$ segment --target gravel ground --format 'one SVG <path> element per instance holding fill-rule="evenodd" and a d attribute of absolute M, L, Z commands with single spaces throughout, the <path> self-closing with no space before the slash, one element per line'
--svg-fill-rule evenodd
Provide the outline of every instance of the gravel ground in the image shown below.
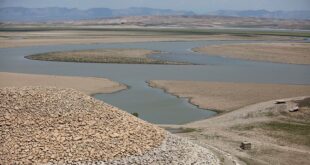
<path fill-rule="evenodd" d="M 215 165 L 219 164 L 219 160 L 212 152 L 205 148 L 193 143 L 186 139 L 167 133 L 166 138 L 161 146 L 152 150 L 141 156 L 132 156 L 118 160 L 106 162 L 101 162 L 101 164 L 122 165 L 132 164 L 155 165 L 167 165 L 165 164 L 174 165 L 187 165 L 191 164 L 200 165 Z"/>
<path fill-rule="evenodd" d="M 50 162 L 60 164 L 68 162 L 110 160 L 133 155 L 140 155 L 149 150 L 162 144 L 165 134 L 164 130 L 156 126 L 139 119 L 117 108 L 102 102 L 82 93 L 72 89 L 65 89 L 34 87 L 27 87 L 23 88 L 0 88 L 0 164 L 42 164 Z"/>
<path fill-rule="evenodd" d="M 72 163 L 75 165 L 126 165 L 130 164 L 149 165 L 190 165 L 188 164 L 197 165 L 219 165 L 219 160 L 213 153 L 207 149 L 191 142 L 185 138 L 182 138 L 178 136 L 171 134 L 167 132 L 166 134 L 166 138 L 160 146 L 149 151 L 139 156 L 135 155 L 127 157 L 120 159 L 109 161 L 105 161 L 91 162 L 93 161 L 86 162 Z"/>
<path fill-rule="evenodd" d="M 35 87 L 25 87 L 21 88 L 0 88 L 0 164 L 218 164 L 217 158 L 208 150 L 179 137 L 173 135 L 156 126 L 141 120 L 133 116 L 110 105 L 104 103 L 82 93 L 72 89 L 66 89 Z"/>

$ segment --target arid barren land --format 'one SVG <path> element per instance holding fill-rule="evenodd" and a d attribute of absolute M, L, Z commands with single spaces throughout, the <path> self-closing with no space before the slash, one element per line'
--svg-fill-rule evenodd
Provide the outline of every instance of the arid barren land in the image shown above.
<path fill-rule="evenodd" d="M 239 44 L 225 45 L 207 46 L 198 48 L 194 48 L 193 51 L 199 52 L 201 53 L 205 53 L 209 55 L 216 55 L 226 57 L 243 59 L 248 60 L 265 61 L 281 63 L 300 64 L 310 64 L 310 43 L 264 43 L 262 44 Z"/>
<path fill-rule="evenodd" d="M 100 93 L 111 93 L 126 89 L 127 87 L 124 85 L 104 78 L 86 77 L 59 76 L 47 75 L 30 74 L 12 73 L 4 72 L 0 72 L 1 81 L 0 82 L 0 88 L 8 87 L 12 87 L 35 86 L 49 87 L 68 88 L 72 88 L 83 92 L 89 95 Z"/>
<path fill-rule="evenodd" d="M 214 149 L 215 152 L 222 156 L 223 161 L 228 160 L 233 160 L 241 164 L 255 164 L 259 165 L 268 164 L 279 164 L 283 165 L 300 164 L 307 164 L 309 161 L 309 139 L 310 135 L 309 130 L 309 97 L 305 99 L 304 97 L 298 98 L 284 99 L 287 103 L 280 105 L 275 104 L 275 100 L 260 103 L 244 107 L 212 118 L 183 125 L 176 126 L 168 125 L 161 127 L 174 130 L 178 135 L 190 138 L 198 143 Z M 250 150 L 243 150 L 239 147 L 243 141 L 250 142 L 252 146 Z M 300 106 L 300 110 L 296 113 L 288 111 L 296 106 Z"/>
<path fill-rule="evenodd" d="M 62 24 L 58 25 L 43 24 L 25 25 L 5 25 L 0 26 L 0 47 L 4 48 L 11 47 L 20 47 L 40 45 L 80 44 L 111 43 L 147 42 L 154 41 L 184 41 L 207 40 L 243 40 L 280 41 L 295 40 L 299 41 L 310 36 L 310 32 L 275 31 L 236 29 L 210 29 L 188 28 L 160 28 L 156 27 L 150 28 L 141 26 L 135 27 L 123 27 L 118 25 L 109 27 L 97 25 L 97 26 L 66 25 Z"/>
<path fill-rule="evenodd" d="M 6 131 L 0 142 L 6 146 L 0 149 L 0 163 L 7 164 L 11 162 L 32 163 L 42 163 L 51 162 L 55 164 L 68 163 L 85 163 L 136 164 L 171 164 L 184 163 L 219 164 L 230 165 L 237 162 L 241 164 L 282 164 L 286 165 L 297 164 L 306 164 L 310 161 L 309 136 L 309 100 L 310 90 L 307 78 L 295 80 L 301 85 L 293 85 L 286 82 L 280 84 L 195 81 L 181 74 L 199 72 L 198 68 L 211 73 L 222 73 L 228 69 L 223 65 L 190 65 L 182 66 L 154 65 L 154 60 L 146 55 L 155 53 L 147 49 L 101 49 L 60 52 L 57 45 L 81 45 L 101 43 L 118 43 L 151 42 L 164 41 L 166 47 L 172 41 L 211 41 L 210 44 L 216 44 L 220 41 L 260 42 L 255 44 L 215 45 L 211 52 L 207 52 L 204 47 L 197 51 L 213 55 L 226 56 L 232 58 L 283 63 L 281 67 L 285 69 L 290 68 L 307 72 L 309 43 L 299 43 L 310 37 L 309 31 L 300 31 L 265 29 L 220 29 L 224 27 L 232 27 L 242 22 L 242 27 L 287 28 L 307 29 L 310 21 L 296 21 L 274 20 L 279 25 L 275 25 L 270 20 L 249 18 L 237 20 L 237 18 L 225 18 L 217 24 L 209 20 L 200 21 L 205 18 L 197 17 L 186 18 L 182 17 L 129 17 L 127 22 L 123 22 L 122 18 L 90 21 L 32 24 L 1 24 L 0 29 L 0 46 L 2 58 L 17 65 L 21 61 L 28 64 L 23 66 L 30 72 L 41 67 L 43 73 L 51 74 L 42 67 L 69 69 L 65 74 L 84 75 L 109 75 L 112 80 L 103 78 L 41 75 L 4 72 L 14 68 L 6 67 L 0 74 L 0 95 L 5 102 L 1 102 L 0 121 L 5 130 L 12 130 L 18 127 L 18 132 Z M 151 124 L 141 120 L 115 107 L 78 92 L 80 91 L 89 95 L 99 93 L 129 93 L 130 99 L 150 106 L 165 105 L 170 106 L 165 99 L 169 93 L 180 97 L 189 98 L 190 102 L 202 108 L 216 110 L 219 114 L 207 119 L 180 125 L 159 125 L 174 133 L 189 138 L 184 139 L 171 134 Z M 55 51 L 47 51 L 39 56 L 27 56 L 31 59 L 47 61 L 33 61 L 22 57 L 26 56 L 19 50 L 34 49 L 50 45 Z M 137 61 L 124 63 L 119 58 L 128 57 L 141 59 L 145 65 L 135 65 Z M 239 149 L 242 141 L 248 141 L 253 145 L 250 150 Z M 167 72 L 163 77 L 171 80 L 159 80 L 149 79 L 153 74 L 157 77 L 163 76 L 157 71 Z M 144 82 L 149 81 L 150 86 L 163 89 L 168 93 L 149 88 Z M 104 64 L 59 63 L 57 61 L 96 63 Z M 133 90 L 126 87 L 132 85 L 115 82 L 113 78 L 120 82 L 133 83 Z M 173 74 L 180 74 L 179 81 L 172 80 Z M 276 99 L 284 99 L 284 104 L 275 104 Z M 41 129 L 50 131 L 53 136 L 46 136 L 46 132 L 40 130 Z M 153 95 L 158 94 L 160 99 L 152 100 Z M 136 93 L 140 94 L 141 100 L 135 100 Z M 164 61 L 165 64 L 176 64 L 171 61 Z M 21 129 L 17 123 L 30 129 Z M 300 108 L 295 112 L 289 112 L 296 107 Z M 135 19 L 145 19 L 143 24 Z M 59 146 L 65 146 L 65 150 L 59 150 Z M 142 100 L 150 96 L 149 102 Z M 112 23 L 119 19 L 122 23 Z M 271 81 L 265 76 L 263 81 Z M 119 102 L 126 101 L 121 96 Z M 167 99 L 180 99 L 171 96 Z M 182 105 L 189 106 L 185 100 Z M 238 64 L 228 62 L 230 66 Z M 193 72 L 184 72 L 190 68 Z M 40 141 L 40 145 L 31 143 Z M 23 67 L 15 70 L 23 71 Z M 138 72 L 133 74 L 128 74 L 132 71 Z M 209 73 L 201 75 L 207 77 Z M 33 104 L 39 106 L 28 107 Z M 71 150 L 74 146 L 78 150 Z M 222 71 L 215 72 L 216 68 Z M 43 148 L 41 144 L 49 147 Z M 49 99 L 56 101 L 51 103 Z M 37 65 L 43 63 L 47 65 Z"/>
<path fill-rule="evenodd" d="M 259 28 L 282 29 L 300 29 L 309 30 L 310 24 L 310 20 L 300 20 L 270 19 L 266 18 L 242 17 L 220 16 L 126 16 L 128 17 L 107 18 L 91 20 L 67 21 L 60 21 L 48 22 L 43 25 L 59 26 L 57 25 L 62 24 L 69 26 L 89 26 L 87 27 L 96 26 L 102 26 L 111 27 L 115 26 L 124 27 L 150 27 L 161 28 L 165 27 L 176 28 L 174 27 L 183 28 L 222 28 Z M 33 25 L 37 24 L 42 25 L 42 23 L 31 22 L 29 23 L 24 23 L 27 25 Z M 8 25 L 16 25 L 21 24 L 12 22 Z"/>
<path fill-rule="evenodd" d="M 163 89 L 167 92 L 177 96 L 182 97 L 189 98 L 190 102 L 202 108 L 206 109 L 210 109 L 222 112 L 225 112 L 237 109 L 253 104 L 266 101 L 271 100 L 301 96 L 310 96 L 310 85 L 292 85 L 270 84 L 246 83 L 213 82 L 203 81 L 189 81 L 157 80 L 153 80 L 149 82 L 150 86 L 159 88 Z"/>
<path fill-rule="evenodd" d="M 149 82 L 150 86 L 164 89 L 167 92 L 177 96 L 189 98 L 190 102 L 202 108 L 213 109 L 223 113 L 212 118 L 183 125 L 163 125 L 163 128 L 172 129 L 178 134 L 182 136 L 188 137 L 200 143 L 215 147 L 216 151 L 224 155 L 223 159 L 227 159 L 227 153 L 234 154 L 235 159 L 247 164 L 272 164 L 277 163 L 286 165 L 295 164 L 304 164 L 309 161 L 308 157 L 310 153 L 309 148 L 310 127 L 309 122 L 310 89 L 309 85 L 290 85 L 268 84 L 233 83 L 182 81 L 172 81 L 157 80 Z M 240 149 L 240 145 L 242 141 L 247 141 L 251 143 L 253 148 L 249 151 Z M 298 112 L 290 112 L 296 105 L 300 108 Z M 284 101 L 284 104 L 275 104 L 277 98 Z M 291 98 L 295 96 L 307 96 L 305 97 Z"/>

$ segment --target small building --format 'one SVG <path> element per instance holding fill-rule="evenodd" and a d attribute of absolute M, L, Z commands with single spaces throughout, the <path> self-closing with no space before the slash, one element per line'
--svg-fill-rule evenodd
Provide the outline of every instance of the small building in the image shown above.
<path fill-rule="evenodd" d="M 244 150 L 250 150 L 252 146 L 250 142 L 245 142 L 247 141 L 241 143 L 240 148 Z"/>
<path fill-rule="evenodd" d="M 296 106 L 294 107 L 290 109 L 289 108 L 289 112 L 295 112 L 299 110 L 299 108 L 300 107 Z"/>
<path fill-rule="evenodd" d="M 284 100 L 277 100 L 276 99 L 275 104 L 285 104 L 287 102 Z"/>

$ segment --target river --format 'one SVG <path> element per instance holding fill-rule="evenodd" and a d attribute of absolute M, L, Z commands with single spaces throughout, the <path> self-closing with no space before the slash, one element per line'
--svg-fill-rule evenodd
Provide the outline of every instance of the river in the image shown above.
<path fill-rule="evenodd" d="M 310 84 L 310 65 L 304 65 L 282 64 L 266 62 L 258 62 L 203 55 L 198 53 L 192 52 L 191 48 L 207 45 L 234 43 L 243 43 L 246 41 L 193 41 L 189 42 L 154 42 L 132 43 L 102 44 L 37 46 L 16 48 L 0 48 L 0 71 L 11 72 L 42 74 L 103 77 L 129 85 L 129 89 L 119 92 L 111 94 L 97 94 L 95 97 L 129 112 L 137 112 L 141 118 L 150 122 L 160 124 L 182 124 L 197 120 L 205 119 L 216 114 L 214 111 L 200 109 L 193 105 L 188 103 L 186 99 L 176 97 L 165 93 L 159 89 L 150 88 L 146 82 L 149 80 L 202 80 L 228 82 L 280 83 L 285 84 Z M 150 56 L 154 58 L 177 61 L 186 61 L 202 65 L 163 65 L 105 64 L 83 63 L 53 62 L 28 60 L 23 57 L 27 55 L 56 51 L 82 50 L 89 49 L 96 49 L 99 48 L 139 48 L 163 51 L 163 54 L 155 54 Z"/>

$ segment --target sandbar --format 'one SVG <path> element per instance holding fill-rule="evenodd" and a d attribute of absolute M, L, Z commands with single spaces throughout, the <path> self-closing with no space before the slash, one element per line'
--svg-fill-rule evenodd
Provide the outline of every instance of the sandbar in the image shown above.
<path fill-rule="evenodd" d="M 310 96 L 310 85 L 295 85 L 273 84 L 244 83 L 219 82 L 199 81 L 183 81 L 161 80 L 153 80 L 148 82 L 150 86 L 163 89 L 167 92 L 176 96 L 188 98 L 191 103 L 200 107 L 201 108 L 214 110 L 222 112 L 234 110 L 249 105 L 261 102 L 277 99 L 293 97 L 302 96 Z"/>
<path fill-rule="evenodd" d="M 78 90 L 83 92 L 89 95 L 100 93 L 111 93 L 126 89 L 127 89 L 126 85 L 104 78 L 88 77 L 80 77 L 66 76 L 44 75 L 30 74 L 14 73 L 0 72 L 0 88 L 5 87 L 13 87 L 36 86 L 53 87 L 64 88 L 70 88 Z"/>
<path fill-rule="evenodd" d="M 299 64 L 310 64 L 310 43 L 256 43 L 254 44 L 237 44 L 217 45 L 207 46 L 191 49 L 196 52 L 205 53 L 212 56 L 219 56 L 233 58 L 249 60 L 261 61 L 265 61 L 278 63 Z"/>
<path fill-rule="evenodd" d="M 148 55 L 161 53 L 160 51 L 149 50 L 143 49 L 93 49 L 91 50 L 68 51 L 58 52 L 51 52 L 47 53 L 37 54 L 26 56 L 27 59 L 47 61 L 55 61 L 68 62 L 91 63 L 107 63 L 130 64 L 185 64 L 185 63 L 160 60 L 149 58 Z"/>

